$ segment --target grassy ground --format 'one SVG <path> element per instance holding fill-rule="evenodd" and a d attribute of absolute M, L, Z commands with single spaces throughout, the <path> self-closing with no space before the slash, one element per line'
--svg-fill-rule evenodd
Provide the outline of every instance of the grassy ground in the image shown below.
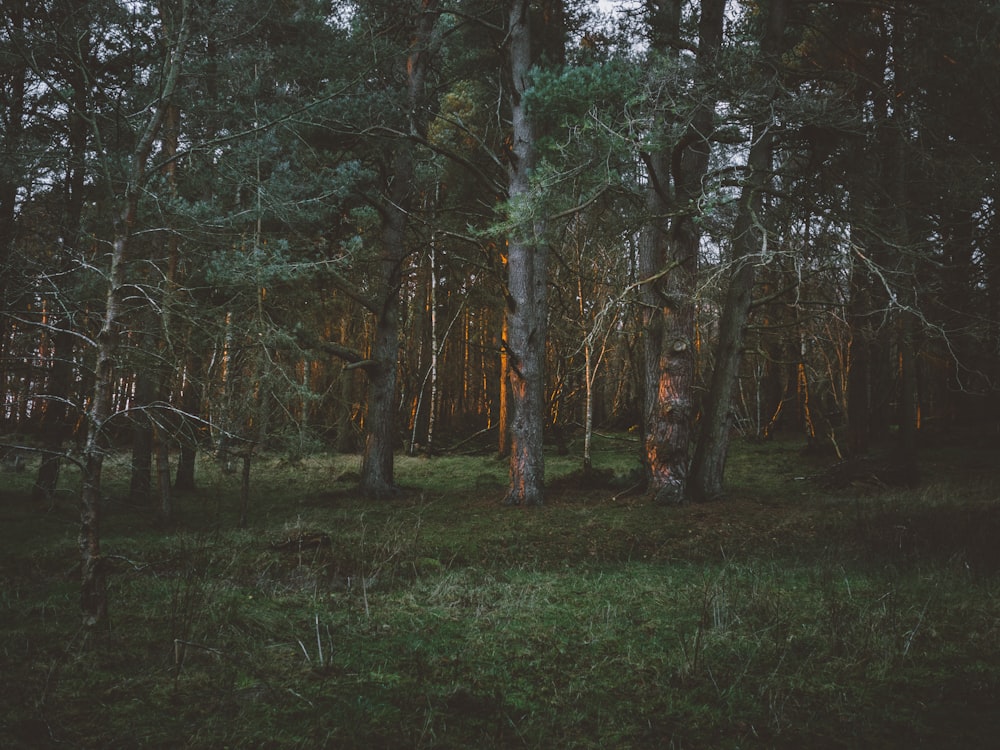
<path fill-rule="evenodd" d="M 627 491 L 627 475 L 634 445 L 620 438 L 598 445 L 596 478 L 575 474 L 575 458 L 550 457 L 551 502 L 539 509 L 503 508 L 505 466 L 490 457 L 399 458 L 397 478 L 411 490 L 386 503 L 367 503 L 351 493 L 357 458 L 262 459 L 255 467 L 250 529 L 237 529 L 238 481 L 205 460 L 199 492 L 178 498 L 178 523 L 158 529 L 149 510 L 123 504 L 127 461 L 115 458 L 107 468 L 104 550 L 112 559 L 110 629 L 87 638 L 78 626 L 73 476 L 51 510 L 32 507 L 26 491 L 32 473 L 0 474 L 0 746 L 16 748 L 236 747 L 367 748 L 727 748 L 990 747 L 1000 735 L 1000 494 L 995 447 L 928 453 L 918 487 L 894 491 L 861 474 L 834 491 L 817 480 L 828 462 L 805 458 L 794 444 L 736 445 L 731 463 L 727 502 L 662 509 Z"/>

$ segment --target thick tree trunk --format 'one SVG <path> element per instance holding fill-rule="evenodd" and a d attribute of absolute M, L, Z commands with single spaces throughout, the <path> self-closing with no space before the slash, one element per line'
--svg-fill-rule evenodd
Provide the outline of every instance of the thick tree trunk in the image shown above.
<path fill-rule="evenodd" d="M 510 410 L 510 487 L 506 500 L 508 504 L 541 505 L 544 500 L 544 471 L 543 438 L 545 406 L 544 375 L 547 311 L 548 249 L 545 236 L 546 226 L 543 219 L 529 218 L 514 230 L 508 245 L 508 269 L 507 345 Z M 524 106 L 523 96 L 528 86 L 528 76 L 537 52 L 532 45 L 534 6 L 523 0 L 513 0 L 510 5 L 508 34 L 511 78 L 512 141 L 507 198 L 516 209 L 530 215 L 527 204 L 530 199 L 530 174 L 537 160 L 535 127 Z"/>
<path fill-rule="evenodd" d="M 546 262 L 545 251 L 513 241 L 510 246 L 510 272 L 508 287 L 510 296 L 508 358 L 510 408 L 513 412 L 510 427 L 510 487 L 507 504 L 541 505 L 544 500 L 544 471 L 543 438 L 545 402 L 544 386 L 545 296 L 545 274 L 540 267 Z M 539 316 L 538 305 L 543 312 Z"/>
<path fill-rule="evenodd" d="M 393 450 L 395 441 L 397 361 L 399 347 L 398 332 L 398 296 L 399 270 L 389 273 L 387 283 L 391 286 L 376 324 L 376 332 L 371 354 L 373 364 L 366 369 L 369 380 L 367 414 L 365 421 L 366 435 L 361 472 L 360 488 L 365 495 L 378 498 L 383 497 L 395 491 Z"/>
<path fill-rule="evenodd" d="M 755 278 L 754 255 L 768 239 L 760 228 L 762 224 L 763 191 L 771 180 L 773 137 L 770 119 L 756 123 L 753 127 L 745 180 L 741 191 L 732 247 L 732 273 L 719 326 L 717 348 L 707 403 L 701 421 L 701 430 L 692 459 L 687 496 L 698 501 L 715 499 L 722 496 L 731 425 L 732 399 L 741 363 L 743 342 Z M 773 61 L 778 53 L 786 22 L 788 0 L 770 0 L 761 48 L 764 58 Z M 765 101 L 772 99 L 777 93 L 777 81 L 772 78 Z M 774 76 L 773 71 L 769 70 L 764 74 Z"/>
<path fill-rule="evenodd" d="M 644 231 L 640 251 L 640 273 L 647 281 L 641 286 L 643 345 L 643 454 L 647 484 L 658 503 L 677 504 L 685 498 L 694 415 L 695 331 L 694 291 L 700 235 L 688 212 L 694 213 L 709 164 L 710 148 L 709 137 L 714 129 L 716 101 L 707 95 L 694 115 L 690 129 L 673 148 L 648 156 L 647 209 L 651 218 Z M 722 40 L 724 0 L 702 0 L 699 27 L 699 75 L 712 75 L 711 67 Z M 658 12 L 653 16 L 654 38 L 670 53 L 680 49 L 680 2 L 658 3 Z"/>
<path fill-rule="evenodd" d="M 362 464 L 360 488 L 367 496 L 382 497 L 395 491 L 393 453 L 396 440 L 396 391 L 399 344 L 400 287 L 406 256 L 406 232 L 415 176 L 414 144 L 408 140 L 396 144 L 387 199 L 382 209 L 382 231 L 381 294 L 376 306 L 375 339 L 372 346 L 371 363 L 366 366 L 369 382 L 368 411 L 366 421 L 366 441 Z M 410 126 L 414 133 L 419 132 L 422 124 L 416 119 L 422 115 L 426 74 L 430 59 L 429 43 L 438 15 L 437 0 L 425 0 L 406 63 L 408 79 L 408 111 L 411 116 Z"/>
<path fill-rule="evenodd" d="M 672 257 L 691 249 L 671 240 L 663 217 L 669 213 L 669 172 L 661 154 L 649 158 L 651 176 L 647 204 L 654 223 L 645 229 L 640 257 L 640 272 L 645 279 L 652 279 L 641 286 L 644 358 L 643 400 L 644 408 L 643 455 L 649 489 L 654 493 L 657 502 L 676 503 L 684 498 L 693 412 L 691 397 L 694 368 L 693 270 L 696 256 Z"/>
<path fill-rule="evenodd" d="M 688 489 L 688 496 L 695 501 L 713 500 L 722 496 L 724 472 L 732 423 L 732 399 L 741 360 L 743 340 L 754 281 L 754 260 L 748 255 L 756 237 L 743 240 L 751 232 L 749 216 L 746 222 L 737 221 L 735 243 L 744 246 L 736 258 L 719 325 L 715 362 L 707 401 L 701 422 L 701 430 L 692 461 Z M 761 135 L 755 130 L 758 144 Z"/>
<path fill-rule="evenodd" d="M 15 158 L 0 171 L 0 304 L 3 310 L 13 310 L 13 297 L 23 293 L 11 285 L 13 267 L 12 258 L 16 238 L 18 191 L 23 181 L 19 175 L 21 167 Z M 5 60 L 5 106 L 0 114 L 0 148 L 4 154 L 17 155 L 22 153 L 22 139 L 25 123 L 28 64 L 24 61 L 10 59 Z M 15 396 L 14 381 L 9 371 L 14 358 L 7 354 L 15 323 L 5 315 L 0 317 L 0 403 L 9 404 Z M 7 28 L 14 33 L 22 32 L 26 21 L 26 0 L 12 0 L 5 3 L 4 11 L 7 18 Z M 6 432 L 15 426 L 5 419 L 0 425 Z"/>

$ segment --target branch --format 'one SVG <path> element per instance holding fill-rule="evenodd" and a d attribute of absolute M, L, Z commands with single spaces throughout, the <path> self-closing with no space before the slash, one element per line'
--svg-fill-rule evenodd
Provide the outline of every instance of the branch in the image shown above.
<path fill-rule="evenodd" d="M 559 220 L 570 217 L 587 209 L 606 193 L 610 190 L 610 186 L 606 185 L 598 190 L 594 195 L 582 203 L 558 213 L 550 217 L 551 220 Z"/>
<path fill-rule="evenodd" d="M 374 360 L 366 357 L 357 349 L 335 342 L 322 340 L 314 333 L 306 329 L 300 324 L 295 327 L 293 334 L 300 346 L 306 349 L 316 350 L 335 357 L 346 362 L 344 370 L 359 369 L 372 370 L 378 365 Z"/>
<path fill-rule="evenodd" d="M 357 290 L 356 285 L 352 284 L 347 278 L 334 268 L 328 267 L 325 271 L 329 276 L 338 290 L 344 293 L 347 297 L 356 302 L 370 312 L 377 315 L 380 311 L 380 305 L 376 299 L 368 296 Z"/>

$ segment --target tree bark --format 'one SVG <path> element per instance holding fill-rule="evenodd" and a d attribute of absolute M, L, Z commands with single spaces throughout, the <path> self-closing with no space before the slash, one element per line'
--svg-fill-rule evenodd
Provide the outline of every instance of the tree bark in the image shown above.
<path fill-rule="evenodd" d="M 685 498 L 694 417 L 695 329 L 694 295 L 700 234 L 692 219 L 708 167 L 716 104 L 715 96 L 703 94 L 704 99 L 693 114 L 688 132 L 672 148 L 648 156 L 647 210 L 651 220 L 644 230 L 640 250 L 640 273 L 646 281 L 640 288 L 643 341 L 643 459 L 648 487 L 658 503 L 677 504 Z M 702 0 L 699 26 L 698 75 L 708 77 L 722 41 L 724 0 Z M 681 47 L 680 31 L 681 3 L 658 3 L 658 11 L 651 19 L 654 40 L 667 52 L 674 55 Z"/>
<path fill-rule="evenodd" d="M 505 310 L 501 320 L 499 369 L 500 373 L 497 420 L 498 430 L 497 457 L 502 458 L 510 457 L 510 377 L 509 360 L 507 347 L 508 335 L 508 317 Z"/>
<path fill-rule="evenodd" d="M 707 402 L 701 421 L 701 432 L 695 447 L 689 477 L 688 496 L 697 502 L 722 497 L 731 425 L 732 399 L 738 375 L 755 277 L 755 253 L 768 239 L 762 229 L 763 194 L 772 177 L 773 133 L 768 109 L 768 115 L 753 126 L 745 178 L 740 197 L 732 248 L 732 273 L 720 320 L 715 360 Z M 775 65 L 786 23 L 788 0 L 770 0 L 761 50 L 766 65 Z M 769 102 L 778 94 L 776 71 L 768 70 L 769 81 L 765 85 L 764 101 Z"/>
<path fill-rule="evenodd" d="M 365 445 L 362 463 L 360 489 L 367 496 L 382 497 L 395 491 L 393 450 L 395 445 L 397 364 L 399 348 L 400 287 L 406 256 L 406 232 L 412 200 L 415 173 L 414 158 L 415 142 L 407 139 L 396 144 L 387 199 L 382 209 L 382 227 L 381 296 L 377 303 L 374 340 L 371 353 L 371 363 L 365 368 L 369 378 L 369 394 Z M 424 0 L 406 62 L 407 80 L 407 110 L 410 114 L 410 128 L 413 135 L 420 134 L 426 75 L 431 55 L 429 47 L 433 30 L 439 14 L 437 0 Z"/>
<path fill-rule="evenodd" d="M 547 312 L 548 252 L 545 217 L 536 217 L 530 205 L 530 175 L 537 162 L 536 128 L 525 107 L 523 97 L 529 85 L 528 77 L 539 53 L 533 41 L 535 17 L 540 11 L 524 0 L 514 0 L 510 3 L 508 33 L 511 82 L 512 141 L 508 179 L 508 199 L 514 210 L 526 215 L 509 239 L 508 254 L 507 342 L 510 424 L 510 485 L 506 504 L 541 505 L 544 501 L 544 471 L 543 438 L 545 405 L 544 376 Z"/>
<path fill-rule="evenodd" d="M 654 218 L 652 224 L 645 229 L 640 254 L 640 272 L 644 279 L 655 279 L 641 285 L 643 348 L 643 456 L 649 490 L 653 492 L 657 503 L 678 503 L 684 498 L 693 412 L 691 393 L 694 370 L 694 333 L 693 284 L 696 255 L 684 255 L 691 250 L 686 244 L 671 241 L 667 219 Z M 664 156 L 658 153 L 649 157 L 650 186 L 647 196 L 647 209 L 653 217 L 663 217 L 669 213 L 673 200 L 668 194 L 670 177 Z"/>
<path fill-rule="evenodd" d="M 165 430 L 159 424 L 154 424 L 153 433 L 156 459 L 157 479 L 157 484 L 159 495 L 159 511 L 161 520 L 165 523 L 171 523 L 173 519 L 173 500 L 171 492 L 169 455 L 169 444 Z"/>
<path fill-rule="evenodd" d="M 97 338 L 96 362 L 91 403 L 87 415 L 87 427 L 82 456 L 83 469 L 81 478 L 79 547 L 81 558 L 81 608 L 83 625 L 93 629 L 106 623 L 108 606 L 107 597 L 106 568 L 101 552 L 100 513 L 102 470 L 107 447 L 105 427 L 113 413 L 114 359 L 120 336 L 120 312 L 129 244 L 138 209 L 138 203 L 147 175 L 147 162 L 155 139 L 176 86 L 184 53 L 187 30 L 186 4 L 179 27 L 177 38 L 167 54 L 164 82 L 159 100 L 153 105 L 150 117 L 129 158 L 126 190 L 115 224 L 102 326 Z"/>
<path fill-rule="evenodd" d="M 133 432 L 129 498 L 132 503 L 144 506 L 150 504 L 151 494 L 153 450 L 154 446 L 153 423 L 150 417 L 149 408 L 155 398 L 157 389 L 156 368 L 149 366 L 140 366 L 136 372 L 135 395 L 131 410 L 133 427 Z M 145 352 L 151 352 L 155 346 L 155 337 L 152 332 L 151 320 L 146 319 L 146 331 L 141 335 L 142 347 Z"/>
<path fill-rule="evenodd" d="M 28 63 L 24 61 L 6 61 L 0 79 L 3 89 L 3 104 L 0 108 L 0 147 L 4 154 L 16 155 L 22 151 L 22 139 L 25 127 Z M 0 303 L 4 310 L 12 310 L 11 270 L 13 271 L 12 256 L 16 240 L 18 189 L 22 181 L 16 159 L 12 159 L 0 172 Z M 15 323 L 5 315 L 0 317 L 0 400 L 9 404 L 14 396 L 9 370 L 12 359 L 7 352 Z M 23 32 L 26 19 L 26 0 L 14 0 L 4 4 L 11 32 Z M 11 429 L 13 425 L 3 424 L 4 429 Z"/>
<path fill-rule="evenodd" d="M 183 431 L 180 443 L 174 486 L 175 490 L 188 491 L 196 488 L 195 469 L 198 448 L 200 443 L 201 428 L 199 421 L 201 411 L 203 366 L 204 358 L 198 351 L 192 350 L 188 355 L 185 371 L 181 401 Z"/>
<path fill-rule="evenodd" d="M 33 489 L 33 498 L 39 502 L 50 502 L 57 487 L 62 459 L 63 444 L 71 432 L 69 421 L 74 362 L 74 338 L 71 332 L 72 322 L 67 314 L 56 313 L 52 325 L 59 330 L 52 336 L 52 363 L 47 391 L 48 400 L 45 405 L 41 424 L 43 453 Z M 61 229 L 61 237 L 65 250 L 59 265 L 65 273 L 69 268 L 69 259 L 77 253 L 82 221 L 86 172 L 87 120 L 88 93 L 84 71 L 72 68 L 67 82 L 71 88 L 73 105 L 68 114 L 68 155 L 66 189 L 66 208 Z M 90 41 L 82 40 L 80 48 L 86 49 Z"/>

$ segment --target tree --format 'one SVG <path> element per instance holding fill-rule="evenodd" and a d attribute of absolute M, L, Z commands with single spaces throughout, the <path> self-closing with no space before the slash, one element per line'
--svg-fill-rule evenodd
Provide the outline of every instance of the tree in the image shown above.
<path fill-rule="evenodd" d="M 743 340 L 752 298 L 755 273 L 755 256 L 767 241 L 767 221 L 763 214 L 764 194 L 773 175 L 772 154 L 774 142 L 770 105 L 779 92 L 780 55 L 787 21 L 788 0 L 771 0 L 767 6 L 760 48 L 758 103 L 765 105 L 754 110 L 750 144 L 733 234 L 731 277 L 722 310 L 710 387 L 690 470 L 688 493 L 694 500 L 711 500 L 722 496 L 724 475 L 731 425 L 732 401 L 742 355 Z"/>
<path fill-rule="evenodd" d="M 697 57 L 689 72 L 680 52 L 687 46 L 681 36 L 681 2 L 648 2 L 652 40 L 655 50 L 664 56 L 664 102 L 654 114 L 653 149 L 642 155 L 647 168 L 646 208 L 649 218 L 643 230 L 639 256 L 641 328 L 643 332 L 643 457 L 649 488 L 659 503 L 679 503 L 686 497 L 690 443 L 697 410 L 693 393 L 695 369 L 695 281 L 700 244 L 699 213 L 715 127 L 715 113 L 718 90 L 713 84 L 714 62 L 722 42 L 724 1 L 704 0 L 700 5 Z M 688 111 L 679 111 L 680 91 L 690 86 L 696 98 Z"/>
<path fill-rule="evenodd" d="M 81 555 L 81 606 L 85 626 L 94 628 L 105 623 L 107 616 L 106 565 L 101 553 L 100 519 L 102 467 L 106 453 L 106 429 L 113 414 L 112 391 L 115 376 L 114 359 L 120 336 L 122 297 L 129 257 L 128 253 L 140 197 L 149 174 L 149 158 L 177 85 L 185 51 L 188 18 L 186 2 L 181 1 L 175 15 L 169 12 L 161 17 L 165 57 L 158 89 L 148 111 L 148 116 L 135 131 L 134 145 L 127 157 L 124 190 L 116 215 L 107 276 L 107 292 L 103 311 L 101 328 L 96 341 L 96 362 L 93 389 L 82 452 L 81 527 L 79 544 Z"/>
<path fill-rule="evenodd" d="M 507 351 L 510 407 L 513 413 L 511 425 L 510 487 L 506 504 L 541 505 L 544 500 L 544 467 L 543 444 L 545 401 L 544 363 L 547 334 L 548 245 L 546 216 L 537 214 L 530 201 L 532 172 L 537 165 L 537 127 L 525 105 L 525 94 L 530 86 L 531 71 L 544 57 L 545 53 L 561 55 L 561 2 L 530 3 L 526 0 L 509 0 L 508 17 L 511 130 L 511 149 L 508 166 L 508 200 L 511 207 L 511 233 L 507 250 L 507 339 L 504 344 Z"/>

